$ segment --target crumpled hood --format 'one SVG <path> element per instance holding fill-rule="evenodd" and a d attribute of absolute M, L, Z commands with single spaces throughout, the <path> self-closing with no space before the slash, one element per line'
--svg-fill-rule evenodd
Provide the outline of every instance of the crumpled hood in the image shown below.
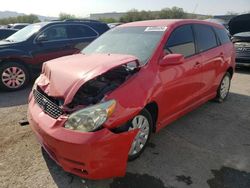
<path fill-rule="evenodd" d="M 228 24 L 229 28 L 230 34 L 233 35 L 237 33 L 243 32 L 247 32 L 250 31 L 250 14 L 244 14 L 242 15 L 241 15 L 234 17 L 230 20 Z"/>
<path fill-rule="evenodd" d="M 82 85 L 88 81 L 102 74 L 115 67 L 134 61 L 138 61 L 136 57 L 128 55 L 112 54 L 94 54 L 90 55 L 78 54 L 76 55 L 67 56 L 53 60 L 44 63 L 42 73 L 37 84 L 42 88 L 42 90 L 50 96 L 61 98 L 64 98 L 65 100 L 64 104 L 70 103 L 75 94 Z"/>

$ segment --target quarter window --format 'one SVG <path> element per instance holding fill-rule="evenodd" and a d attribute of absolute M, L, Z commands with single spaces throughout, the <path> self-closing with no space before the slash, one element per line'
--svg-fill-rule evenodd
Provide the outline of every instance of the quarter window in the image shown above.
<path fill-rule="evenodd" d="M 92 37 L 96 37 L 97 35 L 97 34 L 94 30 L 89 27 L 80 25 L 70 25 L 72 26 L 68 26 L 69 36 L 71 38 L 77 38 Z"/>
<path fill-rule="evenodd" d="M 221 44 L 223 44 L 227 43 L 231 41 L 229 37 L 229 35 L 225 29 L 214 28 L 219 39 Z"/>
<path fill-rule="evenodd" d="M 201 52 L 208 50 L 217 46 L 217 42 L 215 34 L 211 27 L 207 25 L 195 24 L 194 27 L 196 38 L 196 42 L 198 47 L 198 51 Z"/>
<path fill-rule="evenodd" d="M 182 54 L 186 57 L 190 56 L 194 54 L 195 54 L 195 47 L 192 29 L 190 25 L 185 25 L 180 27 L 179 27 L 173 31 L 168 40 L 166 45 L 165 46 L 164 51 L 167 53 L 173 53 Z"/>

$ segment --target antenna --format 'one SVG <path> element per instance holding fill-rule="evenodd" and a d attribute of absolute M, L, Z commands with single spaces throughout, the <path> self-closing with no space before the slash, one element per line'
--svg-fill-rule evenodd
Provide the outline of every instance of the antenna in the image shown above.
<path fill-rule="evenodd" d="M 198 4 L 197 2 L 194 8 L 192 13 L 194 14 L 198 6 Z"/>

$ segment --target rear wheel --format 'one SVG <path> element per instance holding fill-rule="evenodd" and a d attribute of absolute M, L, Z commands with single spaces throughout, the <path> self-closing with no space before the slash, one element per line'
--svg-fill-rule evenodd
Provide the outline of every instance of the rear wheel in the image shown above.
<path fill-rule="evenodd" d="M 29 81 L 29 73 L 26 67 L 23 65 L 19 63 L 13 62 L 7 62 L 0 66 L 0 88 L 7 91 L 14 91 L 22 88 L 26 86 Z"/>
<path fill-rule="evenodd" d="M 223 102 L 227 97 L 230 89 L 231 81 L 231 76 L 229 72 L 227 72 L 224 76 L 217 91 L 216 101 L 221 102 Z"/>
<path fill-rule="evenodd" d="M 139 130 L 133 141 L 129 152 L 129 156 L 128 157 L 130 161 L 135 159 L 139 157 L 144 150 L 150 138 L 152 130 L 153 123 L 151 115 L 146 109 L 143 109 L 138 115 L 134 117 L 131 123 L 131 128 L 130 126 L 129 130 L 138 129 L 140 129 Z"/>

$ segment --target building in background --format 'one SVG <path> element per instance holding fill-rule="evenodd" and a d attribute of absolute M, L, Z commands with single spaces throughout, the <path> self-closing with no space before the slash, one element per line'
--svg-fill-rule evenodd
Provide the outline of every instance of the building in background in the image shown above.
<path fill-rule="evenodd" d="M 109 13 L 96 13 L 90 14 L 90 19 L 98 20 L 101 19 L 107 19 L 111 18 L 116 20 L 120 20 L 120 18 L 124 16 L 126 13 L 127 12 L 113 12 Z"/>

